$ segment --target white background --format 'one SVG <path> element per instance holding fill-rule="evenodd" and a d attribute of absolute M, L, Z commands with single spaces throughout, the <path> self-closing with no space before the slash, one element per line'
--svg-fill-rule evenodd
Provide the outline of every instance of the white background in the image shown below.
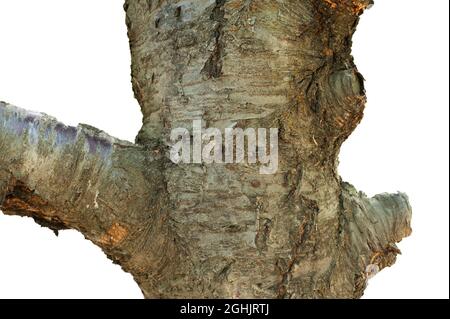
<path fill-rule="evenodd" d="M 449 298 L 449 217 L 448 145 L 449 127 L 448 22 L 449 2 L 445 0 L 376 0 L 375 6 L 364 14 L 354 40 L 354 56 L 360 71 L 367 79 L 366 87 L 369 100 L 365 119 L 343 147 L 340 159 L 340 172 L 343 177 L 368 194 L 403 191 L 409 194 L 413 208 L 413 235 L 398 245 L 403 252 L 394 267 L 384 270 L 371 281 L 364 298 Z M 51 114 L 67 124 L 89 123 L 119 138 L 133 141 L 142 123 L 138 103 L 133 98 L 130 81 L 130 58 L 122 5 L 123 0 L 0 0 L 0 99 L 24 108 Z M 140 291 L 129 275 L 110 262 L 100 250 L 74 231 L 64 231 L 57 239 L 50 230 L 41 228 L 28 219 L 0 215 L 0 298 L 142 298 Z"/>

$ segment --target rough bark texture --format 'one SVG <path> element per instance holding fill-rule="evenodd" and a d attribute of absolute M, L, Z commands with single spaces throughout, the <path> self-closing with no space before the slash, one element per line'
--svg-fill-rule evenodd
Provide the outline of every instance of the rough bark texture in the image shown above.
<path fill-rule="evenodd" d="M 4 103 L 0 104 L 0 206 L 5 214 L 27 216 L 56 231 L 68 228 L 77 229 L 132 275 L 147 298 L 356 298 L 362 295 L 368 278 L 380 269 L 393 264 L 398 253 L 395 243 L 410 234 L 411 209 L 405 194 L 385 194 L 369 198 L 341 180 L 337 172 L 337 160 L 340 147 L 362 119 L 365 102 L 363 79 L 356 69 L 351 54 L 351 40 L 361 14 L 370 0 L 126 0 L 125 7 L 132 57 L 132 83 L 144 115 L 144 122 L 135 145 L 115 139 L 90 126 L 68 127 L 45 115 L 31 113 Z M 220 165 L 172 164 L 167 158 L 167 144 L 171 128 L 192 126 L 192 120 L 201 118 L 208 127 L 224 128 L 234 123 L 243 128 L 280 128 L 280 167 L 275 175 L 260 175 L 258 165 L 229 164 Z"/>

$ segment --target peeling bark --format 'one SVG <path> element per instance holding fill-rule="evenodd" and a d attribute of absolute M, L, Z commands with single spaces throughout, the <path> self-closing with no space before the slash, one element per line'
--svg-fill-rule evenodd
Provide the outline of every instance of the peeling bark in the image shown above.
<path fill-rule="evenodd" d="M 160 1 L 126 0 L 125 7 L 132 58 L 132 84 L 144 116 L 144 122 L 135 144 L 120 141 L 90 126 L 68 127 L 46 115 L 32 113 L 0 102 L 0 207 L 5 214 L 32 217 L 36 222 L 53 230 L 77 229 L 134 277 L 146 298 L 357 298 L 362 295 L 368 279 L 380 270 L 393 264 L 399 251 L 395 244 L 410 233 L 411 209 L 405 194 L 385 194 L 369 198 L 341 180 L 337 172 L 337 160 L 340 147 L 362 119 L 365 102 L 364 82 L 351 57 L 351 39 L 363 10 L 372 3 L 368 0 L 230 0 Z M 171 128 L 190 127 L 192 120 L 200 118 L 210 127 L 225 128 L 236 122 L 238 127 L 275 127 L 280 129 L 280 168 L 275 175 L 260 175 L 257 165 L 230 164 L 224 165 L 171 164 L 166 155 Z"/>

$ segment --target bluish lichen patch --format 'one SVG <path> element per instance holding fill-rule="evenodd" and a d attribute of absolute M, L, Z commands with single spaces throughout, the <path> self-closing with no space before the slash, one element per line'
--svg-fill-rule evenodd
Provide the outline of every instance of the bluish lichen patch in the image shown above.
<path fill-rule="evenodd" d="M 78 132 L 76 127 L 68 126 L 65 125 L 61 123 L 57 123 L 54 128 L 54 130 L 56 134 L 56 144 L 57 146 L 69 144 L 74 144 L 76 140 L 77 136 L 77 132 Z"/>
<path fill-rule="evenodd" d="M 51 136 L 52 130 L 50 126 L 46 126 L 45 130 L 44 131 L 44 139 L 48 140 Z"/>
<path fill-rule="evenodd" d="M 6 106 L 4 107 L 0 107 L 0 124 L 8 133 L 26 138 L 31 145 L 38 144 L 40 139 L 51 141 L 53 141 L 55 147 L 75 144 L 77 139 L 78 131 L 77 127 L 67 126 L 43 114 L 24 111 L 12 106 Z"/>
<path fill-rule="evenodd" d="M 28 125 L 28 123 L 16 112 L 9 114 L 3 112 L 2 119 L 3 117 L 3 126 L 10 132 L 16 135 L 20 136 L 24 134 L 25 129 Z"/>
<path fill-rule="evenodd" d="M 40 123 L 42 116 L 39 114 L 32 114 L 34 113 L 25 114 L 14 109 L 10 112 L 4 107 L 0 107 L 0 124 L 9 132 L 15 135 L 20 136 L 27 136 L 30 143 L 34 144 L 38 142 L 39 136 L 39 129 Z"/>
<path fill-rule="evenodd" d="M 17 135 L 21 135 L 23 134 L 25 129 L 28 124 L 16 113 L 14 113 L 14 116 L 12 121 L 10 122 L 11 128 Z"/>
<path fill-rule="evenodd" d="M 28 139 L 30 144 L 37 144 L 39 140 L 39 130 L 40 122 L 38 121 L 34 121 L 28 124 Z"/>
<path fill-rule="evenodd" d="M 35 115 L 30 114 L 28 115 L 24 118 L 24 122 L 29 124 L 33 123 L 38 122 L 40 118 Z"/>
<path fill-rule="evenodd" d="M 70 151 L 74 148 L 78 147 L 80 142 L 85 144 L 85 151 L 87 155 L 92 155 L 93 159 L 103 159 L 102 164 L 111 164 L 111 158 L 114 148 L 114 141 L 107 134 L 95 128 L 80 124 L 78 127 L 68 126 L 45 114 L 29 112 L 15 107 L 11 105 L 0 103 L 0 132 L 10 135 L 14 135 L 19 136 L 20 142 L 30 145 L 37 145 L 39 149 L 47 151 L 53 147 L 55 151 L 61 151 L 61 147 L 66 151 Z M 48 147 L 43 146 L 48 145 Z"/>
<path fill-rule="evenodd" d="M 4 106 L 2 102 L 0 102 L 0 121 L 3 121 L 5 117 L 5 115 Z"/>
<path fill-rule="evenodd" d="M 111 142 L 104 138 L 96 136 L 86 135 L 85 137 L 88 150 L 89 154 L 93 155 L 98 154 L 105 158 L 109 157 L 111 155 L 113 148 L 113 144 L 112 146 Z"/>

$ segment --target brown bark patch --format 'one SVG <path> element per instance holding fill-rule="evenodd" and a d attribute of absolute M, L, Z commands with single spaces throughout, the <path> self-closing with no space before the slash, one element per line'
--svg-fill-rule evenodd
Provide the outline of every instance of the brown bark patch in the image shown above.
<path fill-rule="evenodd" d="M 114 223 L 103 236 L 99 239 L 100 244 L 111 246 L 116 246 L 123 242 L 127 236 L 128 234 L 128 229 L 118 223 Z"/>
<path fill-rule="evenodd" d="M 20 181 L 13 179 L 11 188 L 13 189 L 6 195 L 3 203 L 1 203 L 0 207 L 6 215 L 10 212 L 15 212 L 12 214 L 27 217 L 33 218 L 36 223 L 44 227 L 46 227 L 54 231 L 57 236 L 59 230 L 67 229 L 66 225 L 61 219 L 56 216 L 56 210 L 45 200 L 38 196 L 35 192 Z"/>

